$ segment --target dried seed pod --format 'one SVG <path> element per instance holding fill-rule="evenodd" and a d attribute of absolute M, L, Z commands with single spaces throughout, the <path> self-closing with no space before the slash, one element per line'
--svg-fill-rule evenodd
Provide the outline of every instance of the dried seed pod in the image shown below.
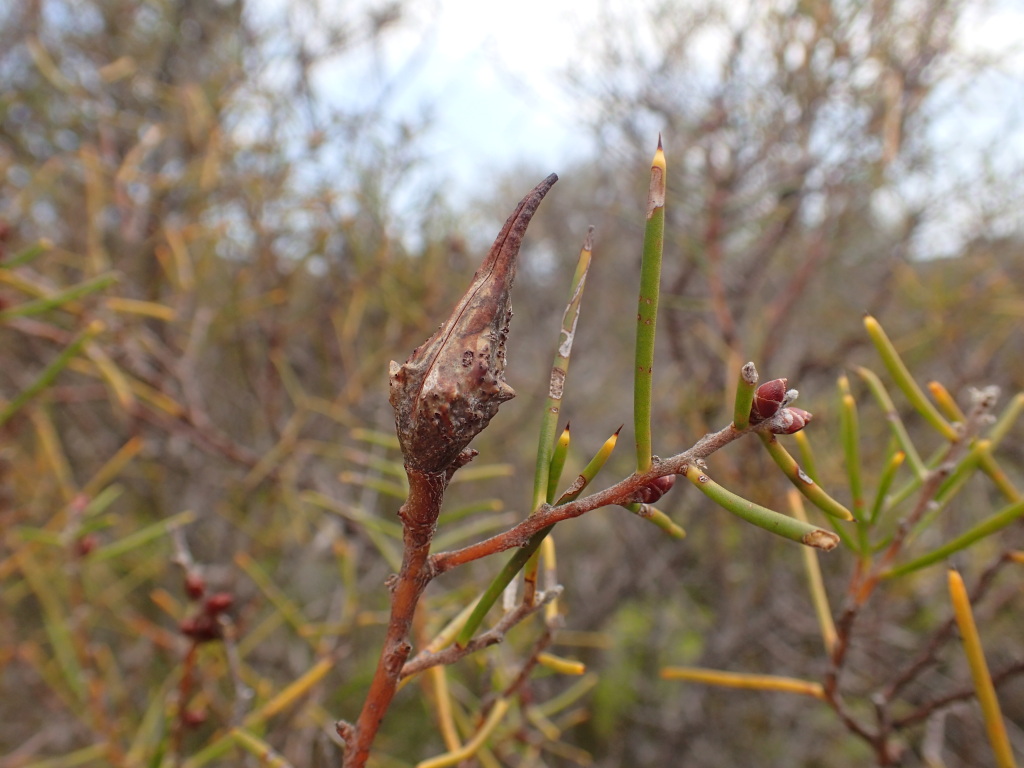
<path fill-rule="evenodd" d="M 794 407 L 789 407 L 781 409 L 773 418 L 772 422 L 769 426 L 769 431 L 775 434 L 793 434 L 803 429 L 813 418 L 812 414 L 802 409 Z"/>
<path fill-rule="evenodd" d="M 656 502 L 673 487 L 676 479 L 676 475 L 666 475 L 653 480 L 638 491 L 639 502 L 650 504 Z"/>
<path fill-rule="evenodd" d="M 755 393 L 750 413 L 750 422 L 756 424 L 774 416 L 785 403 L 787 394 L 787 378 L 780 378 L 766 382 L 758 387 Z"/>
<path fill-rule="evenodd" d="M 545 194 L 558 179 L 553 173 L 531 191 L 521 202 L 506 222 L 469 287 L 447 321 L 401 365 L 392 361 L 390 369 L 390 401 L 396 411 L 396 428 L 407 467 L 427 473 L 440 473 L 448 469 L 471 440 L 485 428 L 502 403 L 514 397 L 514 391 L 505 381 L 505 343 L 511 318 L 510 291 L 515 275 L 518 254 L 527 226 Z"/>

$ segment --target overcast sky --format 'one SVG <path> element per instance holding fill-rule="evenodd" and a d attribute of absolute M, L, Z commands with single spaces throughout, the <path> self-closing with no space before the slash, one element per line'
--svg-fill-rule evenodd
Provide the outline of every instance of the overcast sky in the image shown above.
<path fill-rule="evenodd" d="M 395 84 L 391 105 L 396 114 L 414 115 L 424 111 L 431 115 L 433 127 L 427 146 L 433 166 L 451 170 L 459 183 L 469 186 L 474 169 L 503 169 L 526 157 L 546 170 L 564 168 L 567 156 L 582 156 L 585 134 L 578 116 L 562 97 L 561 75 L 571 64 L 579 25 L 586 23 L 585 13 L 597 0 L 560 3 L 549 0 L 518 0 L 514 4 L 459 0 L 410 3 L 403 21 L 387 40 L 384 50 L 368 50 L 354 60 L 345 60 L 342 81 L 365 89 L 367 72 L 380 81 L 390 77 Z"/>
<path fill-rule="evenodd" d="M 350 62 L 350 83 L 365 83 L 367 68 L 397 83 L 392 103 L 396 114 L 412 114 L 425 110 L 432 116 L 433 126 L 427 146 L 433 166 L 449 170 L 464 193 L 473 187 L 472 177 L 482 169 L 496 171 L 526 160 L 543 171 L 565 169 L 569 159 L 587 154 L 589 137 L 571 101 L 565 98 L 563 73 L 571 67 L 584 30 L 591 28 L 599 0 L 575 0 L 570 4 L 547 0 L 518 0 L 514 3 L 473 0 L 422 0 L 408 4 L 398 32 L 387 38 L 385 49 L 366 53 L 366 59 Z M 995 52 L 1015 48 L 1018 54 L 1010 59 L 1007 74 L 1018 90 L 1024 89 L 1024 0 L 976 0 L 962 31 L 961 45 L 970 50 Z"/>

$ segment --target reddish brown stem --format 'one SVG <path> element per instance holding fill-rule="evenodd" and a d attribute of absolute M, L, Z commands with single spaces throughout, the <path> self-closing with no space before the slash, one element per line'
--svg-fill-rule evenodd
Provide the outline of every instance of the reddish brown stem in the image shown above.
<path fill-rule="evenodd" d="M 415 609 L 430 577 L 425 567 L 444 491 L 449 478 L 447 473 L 426 473 L 409 469 L 410 494 L 398 513 L 404 524 L 404 555 L 401 569 L 393 586 L 391 613 L 386 636 L 370 689 L 354 729 L 346 724 L 339 725 L 338 732 L 347 743 L 343 766 L 347 768 L 362 768 L 368 759 L 371 746 L 394 696 L 405 663 L 411 651 L 409 636 Z"/>
<path fill-rule="evenodd" d="M 638 492 L 656 478 L 683 473 L 687 465 L 707 457 L 747 432 L 734 429 L 731 425 L 717 432 L 707 434 L 689 449 L 668 459 L 657 460 L 648 472 L 628 477 L 605 490 L 557 507 L 546 505 L 514 527 L 483 541 L 454 551 L 435 554 L 430 560 L 431 578 L 466 563 L 516 547 L 524 546 L 535 533 L 553 524 L 576 517 L 601 507 L 634 502 Z"/>

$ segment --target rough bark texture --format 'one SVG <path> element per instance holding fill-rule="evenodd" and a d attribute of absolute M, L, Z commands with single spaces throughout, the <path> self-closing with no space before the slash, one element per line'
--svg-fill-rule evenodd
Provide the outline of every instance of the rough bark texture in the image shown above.
<path fill-rule="evenodd" d="M 396 427 L 407 467 L 424 472 L 442 472 L 478 433 L 485 428 L 502 403 L 514 397 L 515 393 L 505 380 L 505 345 L 511 317 L 510 291 L 515 277 L 518 252 L 528 224 L 544 196 L 558 178 L 553 173 L 533 189 L 521 202 L 506 222 L 466 292 L 447 321 L 401 365 L 392 361 L 390 369 L 390 401 L 396 411 Z"/>
<path fill-rule="evenodd" d="M 464 450 L 470 441 L 486 427 L 501 403 L 514 397 L 514 390 L 504 381 L 505 345 L 511 316 L 510 295 L 523 234 L 544 196 L 558 179 L 553 173 L 533 189 L 510 215 L 468 289 L 449 318 L 429 340 L 415 350 L 404 364 L 390 363 L 390 400 L 396 412 L 396 425 L 411 490 L 399 513 L 403 526 L 404 552 L 401 570 L 391 585 L 391 612 L 387 633 L 373 681 L 356 724 L 340 721 L 336 729 L 346 744 L 343 768 L 364 768 L 377 733 L 397 689 L 403 667 L 412 650 L 409 640 L 410 629 L 418 601 L 433 575 L 429 565 L 430 548 L 445 489 L 454 472 L 473 458 L 475 450 Z"/>

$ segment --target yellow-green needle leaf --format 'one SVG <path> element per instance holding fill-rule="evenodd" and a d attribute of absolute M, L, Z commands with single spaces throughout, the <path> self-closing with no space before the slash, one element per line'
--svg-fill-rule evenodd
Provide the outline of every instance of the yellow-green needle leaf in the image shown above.
<path fill-rule="evenodd" d="M 686 537 L 686 533 L 684 529 L 674 522 L 670 517 L 660 510 L 648 504 L 632 504 L 624 507 L 640 517 L 649 521 L 673 538 L 682 539 Z M 635 505 L 636 509 L 632 509 Z"/>
<path fill-rule="evenodd" d="M 0 312 L 0 322 L 4 322 L 12 318 L 28 316 L 38 314 L 61 307 L 87 295 L 105 289 L 118 281 L 119 277 L 118 273 L 109 272 L 48 296 L 31 301 L 16 305 Z"/>
<path fill-rule="evenodd" d="M 821 632 L 826 654 L 831 654 L 837 638 L 837 634 L 817 554 L 810 548 L 802 549 L 808 580 L 809 588 Z M 791 489 L 787 496 L 794 517 L 804 522 L 808 522 L 801 495 L 795 489 Z"/>
<path fill-rule="evenodd" d="M 948 440 L 955 443 L 959 438 L 959 433 L 940 413 L 926 397 L 909 372 L 892 343 L 874 316 L 867 315 L 864 319 L 864 325 L 882 360 L 897 386 L 902 390 L 914 408 Z"/>
<path fill-rule="evenodd" d="M 1012 399 L 989 431 L 988 436 L 992 443 L 993 449 L 997 446 L 1014 425 L 1024 409 L 1024 392 L 1020 392 Z"/>
<path fill-rule="evenodd" d="M 605 442 L 600 449 L 577 477 L 571 486 L 557 499 L 556 506 L 575 500 L 580 494 L 594 479 L 610 457 L 616 445 L 622 426 L 620 426 Z"/>
<path fill-rule="evenodd" d="M 431 759 L 418 763 L 416 768 L 443 768 L 460 764 L 476 755 L 485 744 L 494 730 L 505 717 L 509 709 L 509 700 L 500 697 L 493 705 L 487 718 L 470 741 L 460 749 L 440 755 Z"/>
<path fill-rule="evenodd" d="M 537 658 L 539 664 L 559 674 L 578 676 L 586 673 L 586 666 L 582 662 L 567 659 L 548 653 L 540 653 Z"/>
<path fill-rule="evenodd" d="M 946 418 L 953 422 L 965 423 L 966 419 L 965 415 L 944 385 L 937 381 L 930 381 L 927 386 L 930 393 L 937 406 Z"/>
<path fill-rule="evenodd" d="M 488 587 L 456 637 L 456 644 L 464 648 L 481 624 L 489 611 L 513 578 L 526 566 L 554 526 L 543 528 L 533 535 L 526 545 L 516 551 Z M 556 506 L 564 504 L 577 498 L 603 467 L 614 449 L 622 426 L 613 435 L 606 440 L 602 447 L 584 469 L 573 484 L 557 501 Z"/>
<path fill-rule="evenodd" d="M 905 575 L 945 560 L 954 554 L 972 545 L 976 542 L 1001 530 L 1024 516 L 1024 499 L 1009 505 L 976 525 L 964 533 L 931 552 L 904 564 L 893 568 L 884 573 L 884 578 L 893 578 Z"/>
<path fill-rule="evenodd" d="M 1008 500 L 1012 502 L 1021 499 L 1021 494 L 1002 469 L 992 454 L 992 440 L 980 441 L 984 444 L 979 457 L 979 467 L 994 483 Z"/>
<path fill-rule="evenodd" d="M 760 432 L 759 435 L 772 458 L 803 496 L 825 513 L 841 520 L 852 521 L 854 517 L 847 508 L 832 498 L 802 470 L 796 461 L 786 450 L 773 434 Z"/>
<path fill-rule="evenodd" d="M 890 457 L 879 479 L 875 500 L 869 518 L 869 523 L 874 525 L 885 504 L 887 495 L 897 472 L 904 462 L 906 455 L 905 451 L 897 450 Z"/>
<path fill-rule="evenodd" d="M 1015 768 L 1016 764 L 1012 753 L 994 686 L 987 664 L 963 579 L 957 571 L 951 569 L 948 574 L 948 586 L 955 616 L 985 724 L 988 737 L 992 747 L 998 768 Z"/>
<path fill-rule="evenodd" d="M 740 673 L 733 673 L 709 669 L 686 667 L 666 667 L 661 670 L 660 675 L 662 679 L 694 682 L 723 687 L 753 690 L 783 692 L 801 694 L 824 700 L 825 696 L 823 686 L 819 683 L 793 678 L 771 675 Z"/>
<path fill-rule="evenodd" d="M 686 470 L 686 477 L 707 496 L 724 508 L 743 519 L 768 531 L 797 542 L 827 551 L 832 549 L 839 543 L 839 538 L 836 534 L 756 504 L 735 494 L 714 482 L 709 476 L 693 465 L 689 465 Z"/>
<path fill-rule="evenodd" d="M 531 510 L 535 510 L 548 500 L 549 475 L 554 447 L 556 430 L 584 289 L 591 262 L 593 226 L 588 231 L 579 256 L 570 291 L 570 297 L 563 315 L 559 338 L 549 380 L 549 390 L 541 423 L 536 464 L 532 505 Z"/>
<path fill-rule="evenodd" d="M 560 482 L 570 443 L 570 426 L 568 422 L 555 446 L 551 461 L 548 477 L 548 485 L 545 502 L 549 503 L 553 502 Z"/>
<path fill-rule="evenodd" d="M 928 471 L 898 414 L 892 401 L 880 379 L 874 372 L 867 368 L 859 367 L 855 370 L 865 382 L 882 409 L 885 416 L 896 439 L 906 456 L 907 463 L 918 479 L 923 479 Z"/>
<path fill-rule="evenodd" d="M 856 401 L 850 393 L 848 380 L 843 375 L 840 379 L 841 400 L 840 417 L 840 435 L 844 450 L 846 468 L 856 517 L 861 518 L 864 504 L 861 463 L 859 448 L 859 427 L 857 413 Z"/>
<path fill-rule="evenodd" d="M 797 446 L 800 456 L 800 462 L 807 475 L 817 482 L 819 476 L 817 472 L 815 458 L 806 429 L 796 433 L 792 436 Z"/>
<path fill-rule="evenodd" d="M 4 269 L 10 269 L 27 264 L 34 260 L 39 256 L 53 248 L 53 242 L 45 237 L 35 243 L 25 248 L 10 258 L 0 264 Z"/>
<path fill-rule="evenodd" d="M 68 346 L 45 368 L 33 382 L 0 409 L 0 427 L 4 424 L 28 402 L 51 385 L 61 371 L 68 366 L 72 360 L 88 342 L 103 331 L 103 324 L 99 321 L 93 321 L 88 327 L 72 340 Z"/>

